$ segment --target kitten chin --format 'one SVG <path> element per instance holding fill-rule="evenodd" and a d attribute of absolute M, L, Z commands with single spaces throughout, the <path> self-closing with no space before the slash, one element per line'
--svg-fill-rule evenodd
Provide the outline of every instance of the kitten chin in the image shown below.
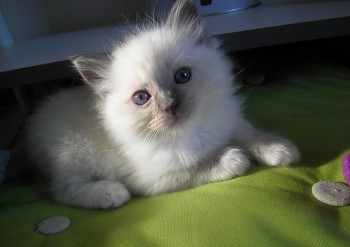
<path fill-rule="evenodd" d="M 288 165 L 298 160 L 300 152 L 291 142 L 283 138 L 266 133 L 256 129 L 241 116 L 241 101 L 235 94 L 235 82 L 231 73 L 233 65 L 218 46 L 219 42 L 215 38 L 208 35 L 193 3 L 189 0 L 176 1 L 165 20 L 137 30 L 115 47 L 109 56 L 76 56 L 71 60 L 87 85 L 53 95 L 31 116 L 27 129 L 28 149 L 38 165 L 39 170 L 49 178 L 51 192 L 55 200 L 61 203 L 90 208 L 110 208 L 119 207 L 130 199 L 132 194 L 137 194 L 147 196 L 182 190 L 208 183 L 229 179 L 247 173 L 252 160 L 271 166 Z"/>

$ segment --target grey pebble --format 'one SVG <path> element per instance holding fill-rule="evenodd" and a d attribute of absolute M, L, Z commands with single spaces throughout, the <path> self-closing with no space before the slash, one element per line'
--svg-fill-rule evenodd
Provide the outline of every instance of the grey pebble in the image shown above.
<path fill-rule="evenodd" d="M 315 198 L 324 203 L 331 206 L 343 206 L 350 205 L 350 187 L 344 183 L 332 181 L 321 181 L 315 184 L 314 184 L 312 188 L 312 192 Z"/>
<path fill-rule="evenodd" d="M 56 217 L 51 217 L 46 219 L 38 224 L 36 228 L 36 232 L 46 235 L 50 235 L 59 233 L 63 231 L 68 228 L 70 224 L 70 220 L 68 217 L 62 216 L 54 216 Z"/>

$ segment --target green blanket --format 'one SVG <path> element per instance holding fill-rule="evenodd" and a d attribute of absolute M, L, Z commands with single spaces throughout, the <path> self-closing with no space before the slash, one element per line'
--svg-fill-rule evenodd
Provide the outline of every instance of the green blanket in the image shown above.
<path fill-rule="evenodd" d="M 299 146 L 303 156 L 301 161 L 293 167 L 285 168 L 275 168 L 257 167 L 248 175 L 227 181 L 210 184 L 185 191 L 148 198 L 135 198 L 120 209 L 100 211 L 69 207 L 57 204 L 44 197 L 36 185 L 9 184 L 0 186 L 0 246 L 89 246 L 98 247 L 133 246 L 350 246 L 350 207 L 332 207 L 321 203 L 312 196 L 311 188 L 314 183 L 323 180 L 344 181 L 341 169 L 341 158 L 350 151 L 350 70 L 334 62 L 316 59 L 292 64 L 278 70 L 274 79 L 260 85 L 245 86 L 240 92 L 247 98 L 246 115 L 259 128 L 275 132 L 291 139 Z M 71 226 L 63 232 L 53 236 L 45 236 L 35 232 L 35 225 L 47 217 L 60 215 L 67 216 L 71 219 Z"/>

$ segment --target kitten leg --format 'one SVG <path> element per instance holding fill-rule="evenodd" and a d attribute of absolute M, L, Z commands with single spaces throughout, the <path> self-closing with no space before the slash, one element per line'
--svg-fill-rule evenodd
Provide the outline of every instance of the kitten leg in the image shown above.
<path fill-rule="evenodd" d="M 138 188 L 140 194 L 148 195 L 148 196 L 171 192 L 183 190 L 214 182 L 226 180 L 246 173 L 250 167 L 250 162 L 247 156 L 240 149 L 232 147 L 227 147 L 216 159 L 202 160 L 203 163 L 196 167 L 189 168 L 185 168 L 168 172 L 153 180 L 153 182 L 147 186 L 143 186 L 142 189 L 147 189 L 141 192 Z"/>
<path fill-rule="evenodd" d="M 249 170 L 251 164 L 247 156 L 243 153 L 241 149 L 230 147 L 226 147 L 223 151 L 219 157 L 217 162 L 211 168 L 209 172 L 209 177 L 208 181 L 213 182 L 225 180 L 238 176 L 243 175 Z"/>
<path fill-rule="evenodd" d="M 50 160 L 51 168 L 48 173 L 51 178 L 51 192 L 55 200 L 61 203 L 89 208 L 113 208 L 118 207 L 130 199 L 130 194 L 123 184 L 113 180 L 96 179 L 96 174 L 99 170 L 94 157 L 92 145 L 89 139 L 79 134 L 74 134 L 67 132 L 66 136 L 60 139 L 58 144 L 51 148 L 52 152 L 50 156 L 54 159 Z"/>
<path fill-rule="evenodd" d="M 244 175 L 251 168 L 251 164 L 248 158 L 242 150 L 238 148 L 232 147 L 226 147 L 222 152 L 215 160 L 207 162 L 204 166 L 199 166 L 197 170 L 192 171 L 192 177 L 190 181 L 191 182 L 189 187 L 194 187 L 209 183 L 227 180 L 239 176 Z"/>
<path fill-rule="evenodd" d="M 53 195 L 55 200 L 61 203 L 70 205 L 86 207 L 87 208 L 105 209 L 110 208 L 115 208 L 120 206 L 130 199 L 130 194 L 123 184 L 117 182 L 105 180 L 90 181 L 78 180 L 75 181 L 59 180 L 56 179 L 52 181 L 51 188 Z"/>
<path fill-rule="evenodd" d="M 259 163 L 264 164 L 270 166 L 286 166 L 299 160 L 300 156 L 299 150 L 293 143 L 286 139 L 272 134 L 266 133 L 256 129 L 247 122 L 243 122 L 240 128 L 240 133 L 237 138 L 240 143 L 244 146 Z"/>

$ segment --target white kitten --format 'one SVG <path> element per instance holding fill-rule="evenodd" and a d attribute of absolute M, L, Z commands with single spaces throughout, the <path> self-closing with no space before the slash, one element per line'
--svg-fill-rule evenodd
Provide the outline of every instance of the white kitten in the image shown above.
<path fill-rule="evenodd" d="M 28 137 L 30 150 L 39 165 L 41 171 L 48 175 L 53 196 L 58 202 L 91 208 L 107 208 L 118 207 L 130 199 L 130 194 L 138 194 L 147 196 L 186 189 L 203 184 L 232 178 L 246 173 L 250 166 L 251 159 L 270 166 L 287 165 L 299 159 L 299 153 L 296 147 L 287 140 L 258 131 L 242 118 L 240 111 L 240 102 L 234 94 L 235 90 L 231 63 L 219 49 L 217 40 L 205 33 L 202 23 L 191 1 L 177 1 L 165 21 L 139 31 L 127 38 L 125 42 L 119 45 L 107 59 L 105 57 L 79 56 L 73 59 L 73 63 L 89 86 L 84 86 L 58 93 L 47 100 L 31 118 L 28 128 Z"/>

